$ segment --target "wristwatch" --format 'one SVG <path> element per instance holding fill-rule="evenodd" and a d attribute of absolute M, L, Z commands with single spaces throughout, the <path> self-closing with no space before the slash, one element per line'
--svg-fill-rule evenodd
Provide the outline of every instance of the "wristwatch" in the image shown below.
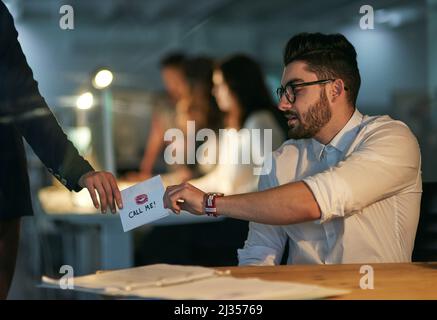
<path fill-rule="evenodd" d="M 222 193 L 206 193 L 204 196 L 204 213 L 209 216 L 213 216 L 216 217 L 218 216 L 217 212 L 216 203 L 216 198 L 218 197 L 222 197 L 225 195 Z"/>

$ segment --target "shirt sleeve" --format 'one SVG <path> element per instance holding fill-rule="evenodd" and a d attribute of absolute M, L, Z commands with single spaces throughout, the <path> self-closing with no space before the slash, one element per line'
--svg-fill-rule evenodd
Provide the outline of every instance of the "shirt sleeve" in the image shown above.
<path fill-rule="evenodd" d="M 63 184 L 69 189 L 79 191 L 78 181 L 83 174 L 93 170 L 89 163 L 81 156 L 62 130 L 40 93 L 32 71 L 27 62 L 17 38 L 18 34 L 14 26 L 12 17 L 4 5 L 0 1 L 0 61 L 2 77 L 4 81 L 2 92 L 7 96 L 1 97 L 1 112 L 3 119 L 17 128 L 18 132 L 23 136 L 50 172 Z"/>
<path fill-rule="evenodd" d="M 250 222 L 248 236 L 243 248 L 237 251 L 239 263 L 240 266 L 247 265 L 276 265 L 280 264 L 288 236 L 282 227 L 252 222 Z M 271 188 L 278 184 L 275 174 L 274 161 L 271 164 L 265 164 L 270 166 L 269 175 L 260 175 L 258 190 L 261 191 Z M 268 159 L 272 159 L 270 156 Z"/>
<path fill-rule="evenodd" d="M 311 190 L 321 210 L 321 219 L 317 222 L 322 223 L 329 220 L 354 214 L 368 206 L 399 193 L 414 191 L 420 178 L 420 150 L 416 139 L 406 125 L 397 121 L 390 121 L 369 132 L 363 140 L 351 154 L 335 166 L 321 173 L 302 179 Z"/>

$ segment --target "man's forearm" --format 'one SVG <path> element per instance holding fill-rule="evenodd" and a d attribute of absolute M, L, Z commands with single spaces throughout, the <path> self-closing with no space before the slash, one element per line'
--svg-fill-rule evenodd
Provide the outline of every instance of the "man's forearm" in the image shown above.
<path fill-rule="evenodd" d="M 243 220 L 247 220 L 260 223 L 276 225 L 285 225 L 320 219 L 321 214 L 320 209 L 311 191 L 304 182 L 295 182 L 260 192 L 223 197 L 216 200 L 217 210 L 218 214 L 225 216 Z"/>

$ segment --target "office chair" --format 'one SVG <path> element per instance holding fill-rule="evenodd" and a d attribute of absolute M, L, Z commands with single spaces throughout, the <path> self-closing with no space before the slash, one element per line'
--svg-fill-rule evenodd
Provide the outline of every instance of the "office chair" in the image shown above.
<path fill-rule="evenodd" d="M 437 182 L 423 182 L 423 191 L 421 203 L 420 216 L 415 242 L 412 258 L 413 263 L 414 262 L 437 261 Z"/>

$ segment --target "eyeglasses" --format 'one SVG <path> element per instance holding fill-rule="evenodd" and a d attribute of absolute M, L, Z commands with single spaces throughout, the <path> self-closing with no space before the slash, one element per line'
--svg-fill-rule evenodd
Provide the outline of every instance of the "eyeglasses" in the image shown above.
<path fill-rule="evenodd" d="M 309 82 L 306 82 L 294 84 L 290 82 L 285 85 L 285 87 L 280 86 L 282 87 L 277 88 L 276 93 L 278 97 L 278 98 L 280 102 L 282 98 L 285 93 L 287 100 L 291 104 L 295 102 L 296 98 L 296 94 L 295 89 L 299 87 L 304 87 L 319 84 L 325 84 L 336 80 L 334 79 L 324 79 L 322 80 L 313 81 Z M 344 89 L 347 90 L 346 86 Z"/>

